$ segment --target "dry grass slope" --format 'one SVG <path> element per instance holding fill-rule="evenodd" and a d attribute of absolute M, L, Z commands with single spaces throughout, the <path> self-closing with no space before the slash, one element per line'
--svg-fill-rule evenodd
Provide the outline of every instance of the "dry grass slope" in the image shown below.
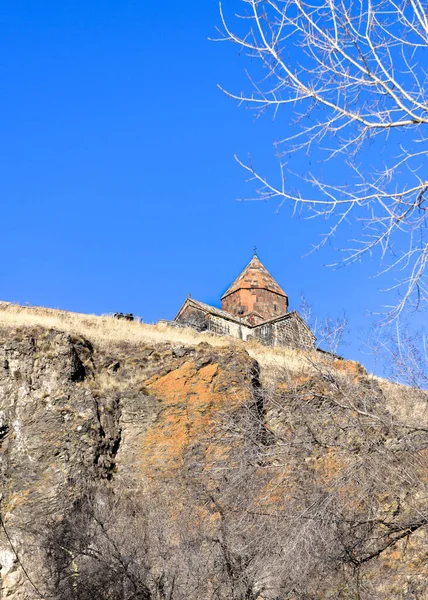
<path fill-rule="evenodd" d="M 189 328 L 177 328 L 162 324 L 155 325 L 115 319 L 111 316 L 98 316 L 42 307 L 23 306 L 6 302 L 0 302 L 0 326 L 12 329 L 37 326 L 61 331 L 86 338 L 106 351 L 113 350 L 119 346 L 138 346 L 144 344 L 167 344 L 173 347 L 185 346 L 192 347 L 204 342 L 214 347 L 229 349 L 234 347 L 243 349 L 253 358 L 257 360 L 261 368 L 262 379 L 265 384 L 275 380 L 284 369 L 298 376 L 306 376 L 318 370 L 333 370 L 345 375 L 358 377 L 365 370 L 355 361 L 338 361 L 316 351 L 303 351 L 285 348 L 272 348 L 256 341 L 244 342 L 228 336 L 221 336 L 210 333 L 199 333 Z M 375 377 L 388 399 L 392 401 L 394 412 L 411 412 L 415 405 L 411 403 L 402 404 L 401 398 L 406 387 Z M 418 398 L 416 413 L 421 414 L 421 400 L 426 410 L 426 397 L 424 393 L 422 399 Z"/>
<path fill-rule="evenodd" d="M 0 301 L 0 326 L 14 328 L 41 326 L 85 337 L 106 350 L 122 345 L 158 344 L 165 343 L 175 346 L 195 346 L 204 341 L 214 347 L 229 348 L 235 346 L 244 349 L 264 367 L 269 367 L 269 370 L 286 367 L 294 372 L 307 371 L 311 363 L 324 364 L 332 363 L 319 353 L 282 348 L 271 348 L 254 341 L 244 342 L 228 336 L 220 336 L 209 333 L 198 333 L 189 328 L 176 328 L 163 324 L 153 325 L 116 319 L 110 316 L 98 316 L 40 307 L 27 307 Z"/>

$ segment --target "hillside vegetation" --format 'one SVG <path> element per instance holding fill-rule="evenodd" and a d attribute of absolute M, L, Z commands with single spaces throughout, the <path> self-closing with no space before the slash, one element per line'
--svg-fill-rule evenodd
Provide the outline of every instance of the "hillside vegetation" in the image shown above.
<path fill-rule="evenodd" d="M 0 445 L 1 529 L 0 533 L 1 599 L 104 600 L 425 600 L 428 596 L 428 405 L 425 393 L 370 377 L 358 363 L 332 359 L 318 353 L 272 348 L 189 330 L 6 304 L 0 305 Z"/>
<path fill-rule="evenodd" d="M 277 349 L 262 345 L 256 340 L 249 342 L 241 342 L 235 338 L 215 335 L 207 332 L 198 333 L 190 328 L 172 327 L 164 324 L 152 325 L 112 318 L 111 316 L 98 316 L 71 312 L 40 307 L 29 307 L 8 303 L 0 303 L 0 322 L 2 326 L 14 328 L 18 327 L 37 326 L 52 328 L 75 335 L 85 336 L 105 350 L 125 344 L 166 343 L 173 345 L 186 345 L 193 346 L 205 341 L 212 346 L 221 348 L 233 346 L 245 348 L 250 355 L 261 361 L 281 366 L 286 363 L 289 367 L 297 370 L 301 368 L 302 353 L 284 348 Z M 313 353 L 314 360 L 321 361 L 322 357 L 317 353 Z"/>

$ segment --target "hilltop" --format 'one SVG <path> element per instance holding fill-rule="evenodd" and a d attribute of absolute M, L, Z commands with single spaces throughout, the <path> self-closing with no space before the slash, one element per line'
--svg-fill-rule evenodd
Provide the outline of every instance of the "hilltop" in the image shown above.
<path fill-rule="evenodd" d="M 1 596 L 13 600 L 53 599 L 230 600 L 359 600 L 422 599 L 427 597 L 427 491 L 428 407 L 426 394 L 371 377 L 358 363 L 334 359 L 316 352 L 276 348 L 182 328 L 168 327 L 3 303 L 0 307 L 0 467 L 2 531 L 0 535 Z"/>

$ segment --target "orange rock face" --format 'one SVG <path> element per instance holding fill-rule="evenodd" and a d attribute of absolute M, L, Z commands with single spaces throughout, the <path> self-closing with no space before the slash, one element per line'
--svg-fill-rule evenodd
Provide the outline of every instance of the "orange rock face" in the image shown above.
<path fill-rule="evenodd" d="M 161 400 L 164 407 L 158 419 L 147 433 L 143 442 L 143 451 L 145 458 L 145 473 L 154 475 L 159 472 L 169 472 L 182 466 L 185 453 L 195 444 L 202 445 L 204 455 L 210 454 L 210 445 L 215 433 L 215 415 L 224 408 L 243 401 L 245 392 L 230 381 L 230 374 L 222 369 L 216 362 L 205 365 L 198 369 L 194 362 L 186 362 L 178 368 L 163 376 L 154 376 L 146 382 L 148 390 Z M 228 388 L 228 394 L 223 392 Z"/>

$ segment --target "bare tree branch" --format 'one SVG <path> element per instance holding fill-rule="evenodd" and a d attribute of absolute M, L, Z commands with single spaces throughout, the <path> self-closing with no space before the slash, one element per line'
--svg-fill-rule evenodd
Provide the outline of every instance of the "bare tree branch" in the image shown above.
<path fill-rule="evenodd" d="M 256 76 L 249 74 L 250 92 L 240 94 L 222 89 L 229 97 L 254 108 L 259 113 L 272 108 L 275 117 L 280 110 L 295 118 L 290 133 L 275 144 L 279 164 L 279 177 L 277 183 L 263 176 L 251 163 L 237 159 L 258 186 L 258 197 L 264 200 L 276 199 L 281 206 L 303 209 L 308 217 L 321 217 L 331 223 L 321 242 L 314 249 L 321 247 L 349 222 L 357 225 L 358 235 L 345 249 L 345 265 L 359 260 L 366 254 L 377 252 L 381 264 L 379 274 L 390 273 L 395 282 L 387 288 L 399 295 L 388 311 L 389 317 L 394 318 L 410 307 L 419 308 L 428 304 L 428 287 L 426 276 L 428 257 L 427 225 L 428 221 L 428 149 L 425 128 L 428 124 L 428 82 L 425 66 L 428 62 L 428 20 L 426 4 L 419 0 L 359 0 L 355 3 L 338 0 L 322 0 L 319 4 L 307 0 L 240 0 L 244 13 L 235 17 L 234 27 L 219 4 L 223 35 L 220 40 L 237 44 L 251 60 Z M 287 162 L 287 158 L 302 153 L 316 160 L 315 172 L 297 176 Z M 333 182 L 324 179 L 320 165 L 334 160 Z M 377 140 L 385 142 L 388 151 L 382 155 L 373 148 Z"/>

